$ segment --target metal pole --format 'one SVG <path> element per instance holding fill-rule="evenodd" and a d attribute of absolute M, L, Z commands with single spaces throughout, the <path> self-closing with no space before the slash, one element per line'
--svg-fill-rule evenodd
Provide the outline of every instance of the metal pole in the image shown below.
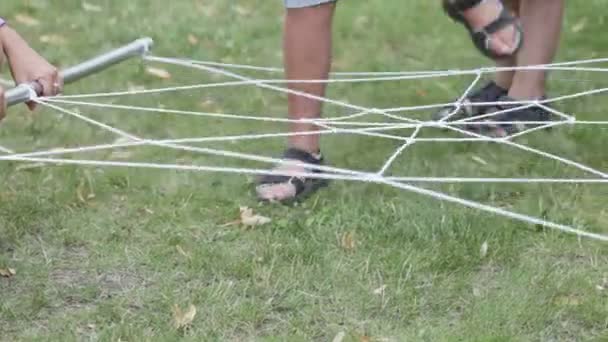
<path fill-rule="evenodd" d="M 96 57 L 82 63 L 61 71 L 64 80 L 64 84 L 72 83 L 85 77 L 98 72 L 123 61 L 136 56 L 141 56 L 148 52 L 153 44 L 152 38 L 141 38 L 127 45 Z M 5 103 L 9 106 L 29 101 L 32 90 L 40 93 L 41 89 L 37 89 L 39 86 L 35 84 L 22 84 L 12 89 L 5 92 Z"/>

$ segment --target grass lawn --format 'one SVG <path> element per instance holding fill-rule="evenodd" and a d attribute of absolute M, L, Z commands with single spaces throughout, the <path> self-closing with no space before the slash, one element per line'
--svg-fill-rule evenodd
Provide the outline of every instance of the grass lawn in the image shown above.
<path fill-rule="evenodd" d="M 0 341 L 119 341 L 198 340 L 329 341 L 342 335 L 346 341 L 608 341 L 608 245 L 567 235 L 385 186 L 340 180 L 299 206 L 259 205 L 252 195 L 252 177 L 245 175 L 111 167 L 44 166 L 4 161 L 0 166 L 0 269 L 14 268 L 16 275 L 0 278 Z M 147 1 L 4 0 L 1 11 L 32 44 L 55 63 L 65 67 L 143 36 L 155 38 L 154 55 L 269 66 L 281 66 L 281 2 L 264 0 L 230 1 L 223 0 Z M 463 30 L 445 18 L 435 0 L 381 0 L 344 2 L 337 12 L 335 64 L 336 71 L 405 71 L 474 68 L 489 64 L 472 47 Z M 418 143 L 406 150 L 388 171 L 397 176 L 516 177 L 572 178 L 589 176 L 572 167 L 513 148 L 481 143 Z M 604 234 L 608 233 L 607 186 L 599 184 L 425 184 L 430 189 Z M 60 105 L 144 138 L 173 138 L 278 132 L 286 129 L 283 124 Z M 29 113 L 21 106 L 12 109 L 0 128 L 0 144 L 20 152 L 114 142 L 118 136 L 50 108 Z M 103 98 L 95 102 L 212 112 L 284 117 L 287 102 L 282 94 L 249 86 Z M 423 80 L 334 85 L 327 97 L 367 107 L 385 108 L 449 102 L 472 81 L 469 76 Z M 65 88 L 67 95 L 215 82 L 228 79 L 185 68 L 149 63 L 170 73 L 166 79 L 149 74 L 141 61 L 133 60 Z M 567 16 L 559 62 L 608 56 L 606 1 L 567 1 Z M 569 125 L 523 137 L 518 142 L 603 170 L 608 170 L 605 127 Z M 396 141 L 351 135 L 332 135 L 323 140 L 324 152 L 334 166 L 365 171 L 377 170 L 399 145 Z M 155 147 L 134 148 L 73 154 L 69 158 L 262 168 L 264 164 Z M 549 91 L 552 96 L 608 87 L 605 72 L 552 72 Z M 560 102 L 556 108 L 585 120 L 606 120 L 604 94 Z M 196 145 L 276 157 L 284 143 L 283 137 L 242 142 L 216 142 Z M 241 205 L 273 219 L 271 223 L 249 229 L 225 224 L 238 218 Z M 175 304 L 184 311 L 191 304 L 198 310 L 187 330 L 173 327 Z M 330 104 L 324 108 L 328 117 L 350 113 Z M 410 114 L 423 120 L 431 113 L 423 111 Z M 269 77 L 252 71 L 239 71 L 251 76 Z M 431 130 L 422 136 L 449 134 Z M 410 129 L 395 133 L 409 136 Z"/>

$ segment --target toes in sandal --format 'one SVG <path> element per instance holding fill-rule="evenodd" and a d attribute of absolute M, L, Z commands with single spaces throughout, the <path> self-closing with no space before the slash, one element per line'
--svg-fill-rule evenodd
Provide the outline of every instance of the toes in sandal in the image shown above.
<path fill-rule="evenodd" d="M 455 105 L 450 105 L 445 107 L 433 114 L 432 119 L 436 121 L 445 120 L 444 118 L 449 117 L 446 121 L 453 121 L 481 115 L 485 113 L 491 106 L 487 106 L 473 105 L 476 103 L 486 103 L 495 102 L 502 96 L 507 95 L 508 90 L 498 86 L 494 81 L 490 81 L 482 87 L 472 92 L 463 100 L 462 105 L 458 111 L 454 113 L 457 108 Z"/>
<path fill-rule="evenodd" d="M 277 174 L 273 174 L 265 175 L 259 179 L 256 188 L 259 201 L 276 202 L 280 202 L 284 203 L 291 202 L 304 198 L 321 188 L 328 185 L 328 180 L 314 177 L 303 177 L 298 175 L 290 176 L 287 170 L 285 175 Z M 293 161 L 311 165 L 303 168 L 302 172 L 311 173 L 321 173 L 321 170 L 313 167 L 316 165 L 324 165 L 324 159 L 322 155 L 317 156 L 302 150 L 294 148 L 288 148 L 283 155 L 283 160 L 286 162 Z M 277 185 L 282 185 L 293 186 L 293 191 L 285 198 L 279 198 L 272 196 L 263 196 L 264 190 Z"/>
<path fill-rule="evenodd" d="M 477 6 L 485 0 L 443 0 L 443 9 L 452 19 L 463 24 L 467 29 L 476 48 L 484 55 L 492 59 L 500 59 L 513 56 L 519 51 L 523 43 L 523 30 L 517 19 L 506 9 L 504 5 L 500 2 L 502 8 L 499 17 L 483 28 L 479 29 L 473 28 L 466 20 L 461 13 Z M 514 25 L 517 34 L 515 48 L 511 53 L 505 54 L 500 54 L 494 51 L 491 47 L 491 36 L 510 25 Z"/>
<path fill-rule="evenodd" d="M 553 120 L 554 115 L 549 111 L 542 107 L 534 105 L 526 108 L 514 109 L 523 106 L 520 104 L 511 104 L 507 103 L 503 104 L 498 104 L 488 113 L 502 111 L 506 112 L 485 118 L 485 121 L 492 121 L 487 125 L 481 127 L 484 135 L 495 137 L 504 138 L 523 131 L 529 129 L 542 126 L 544 121 L 548 123 Z M 508 96 L 504 96 L 499 99 L 499 102 L 516 102 L 518 101 Z M 541 102 L 545 97 L 540 98 Z M 504 124 L 500 122 L 505 122 Z"/>

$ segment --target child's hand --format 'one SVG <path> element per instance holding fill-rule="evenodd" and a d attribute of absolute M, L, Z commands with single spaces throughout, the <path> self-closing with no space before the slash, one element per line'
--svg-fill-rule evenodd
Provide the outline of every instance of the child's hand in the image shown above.
<path fill-rule="evenodd" d="M 29 47 L 19 52 L 15 59 L 9 56 L 9 64 L 14 78 L 17 84 L 34 82 L 39 84 L 42 96 L 53 96 L 59 94 L 61 91 L 63 83 L 57 69 Z M 35 103 L 28 103 L 28 107 L 33 110 L 35 107 Z"/>
<path fill-rule="evenodd" d="M 28 45 L 15 31 L 5 27 L 1 36 L 4 48 L 13 77 L 17 84 L 26 83 L 37 83 L 41 89 L 40 96 L 53 96 L 58 94 L 62 91 L 63 85 L 63 81 L 57 69 L 48 62 Z M 27 104 L 32 111 L 35 107 L 35 103 L 31 102 Z"/>

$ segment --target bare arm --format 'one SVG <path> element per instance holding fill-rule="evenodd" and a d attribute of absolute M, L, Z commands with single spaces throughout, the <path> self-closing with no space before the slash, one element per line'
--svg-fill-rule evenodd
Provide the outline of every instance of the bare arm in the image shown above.
<path fill-rule="evenodd" d="M 42 96 L 51 96 L 56 95 L 61 92 L 63 82 L 56 68 L 34 50 L 29 45 L 17 32 L 6 24 L 2 24 L 2 19 L 0 21 L 0 47 L 7 59 L 13 78 L 18 84 L 23 83 L 37 82 L 42 87 Z M 35 103 L 27 103 L 32 111 L 35 107 Z"/>

